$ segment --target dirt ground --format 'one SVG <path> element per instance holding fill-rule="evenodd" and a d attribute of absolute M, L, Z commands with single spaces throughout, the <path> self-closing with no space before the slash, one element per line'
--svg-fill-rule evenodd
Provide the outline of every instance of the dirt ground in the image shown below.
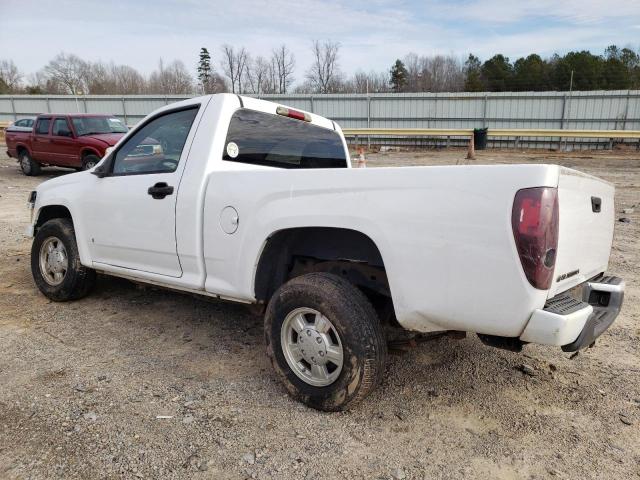
<path fill-rule="evenodd" d="M 621 316 L 595 347 L 572 357 L 558 349 L 529 345 L 521 355 L 484 346 L 472 334 L 463 340 L 443 338 L 390 357 L 384 385 L 357 407 L 347 413 L 329 414 L 311 410 L 290 400 L 269 366 L 263 343 L 262 320 L 238 305 L 205 301 L 183 294 L 143 289 L 120 279 L 101 277 L 94 295 L 75 303 L 51 303 L 35 289 L 29 266 L 30 241 L 22 235 L 28 221 L 26 194 L 44 180 L 67 172 L 52 169 L 33 179 L 21 175 L 15 162 L 0 156 L 0 341 L 0 478 L 112 478 L 291 479 L 574 478 L 623 479 L 640 478 L 640 156 L 639 152 L 572 152 L 488 151 L 478 153 L 477 163 L 560 163 L 606 179 L 617 185 L 617 217 L 628 217 L 631 223 L 617 222 L 610 271 L 627 279 L 627 295 Z M 431 151 L 418 153 L 400 152 L 369 155 L 369 166 L 454 164 L 463 160 L 465 151 Z M 636 204 L 634 213 L 624 214 L 620 210 Z M 521 372 L 523 363 L 532 368 L 531 375 Z"/>

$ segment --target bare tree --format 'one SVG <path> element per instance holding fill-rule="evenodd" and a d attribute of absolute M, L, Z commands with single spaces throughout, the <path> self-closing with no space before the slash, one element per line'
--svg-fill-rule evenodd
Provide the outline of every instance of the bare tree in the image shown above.
<path fill-rule="evenodd" d="M 101 62 L 88 64 L 88 70 L 86 78 L 87 84 L 87 90 L 89 94 L 139 94 L 145 91 L 146 87 L 146 82 L 143 76 L 133 68 L 125 65 L 105 64 Z"/>
<path fill-rule="evenodd" d="M 19 90 L 23 76 L 19 71 L 13 60 L 0 60 L 0 83 L 6 85 L 7 93 L 13 93 Z"/>
<path fill-rule="evenodd" d="M 86 94 L 103 94 L 116 93 L 113 79 L 110 74 L 108 66 L 101 62 L 97 62 L 92 64 L 87 64 L 85 81 L 86 80 Z"/>
<path fill-rule="evenodd" d="M 272 83 L 271 66 L 264 57 L 259 56 L 253 61 L 248 63 L 247 68 L 247 76 L 250 92 L 256 94 L 273 93 L 274 88 Z"/>
<path fill-rule="evenodd" d="M 329 40 L 322 42 L 315 40 L 312 45 L 313 59 L 312 65 L 306 76 L 315 91 L 319 93 L 332 93 L 338 90 L 341 78 L 341 74 L 338 63 L 338 56 L 340 45 L 338 42 L 333 42 Z"/>
<path fill-rule="evenodd" d="M 175 60 L 166 66 L 160 58 L 158 70 L 152 72 L 149 78 L 148 87 L 149 93 L 176 94 L 189 94 L 194 92 L 194 80 L 187 70 L 184 64 L 180 60 Z"/>
<path fill-rule="evenodd" d="M 145 79 L 138 71 L 131 67 L 126 65 L 118 65 L 113 67 L 112 73 L 116 87 L 117 93 L 126 94 L 140 94 L 146 89 L 146 83 Z"/>
<path fill-rule="evenodd" d="M 437 55 L 432 57 L 426 56 L 419 56 L 414 53 L 411 53 L 405 57 L 404 62 L 407 72 L 407 79 L 406 90 L 413 92 L 454 92 L 463 90 L 465 77 L 464 70 L 464 66 L 461 60 L 451 55 L 447 56 Z"/>
<path fill-rule="evenodd" d="M 243 89 L 248 61 L 248 54 L 245 48 L 241 47 L 237 52 L 232 45 L 225 44 L 222 48 L 223 55 L 222 66 L 224 72 L 231 82 L 231 91 L 234 93 L 243 93 Z"/>
<path fill-rule="evenodd" d="M 272 68 L 273 84 L 275 89 L 275 93 L 285 94 L 293 82 L 293 73 L 295 66 L 295 58 L 292 52 L 288 50 L 285 44 L 282 44 L 281 46 L 273 50 L 271 60 Z"/>
<path fill-rule="evenodd" d="M 44 72 L 47 77 L 47 89 L 74 95 L 83 94 L 87 93 L 87 77 L 89 66 L 84 60 L 73 54 L 60 53 L 44 67 Z"/>
<path fill-rule="evenodd" d="M 376 72 L 372 71 L 367 73 L 358 70 L 354 75 L 348 82 L 347 80 L 345 89 L 350 93 L 383 93 L 391 91 L 389 80 L 389 75 L 385 72 Z"/>

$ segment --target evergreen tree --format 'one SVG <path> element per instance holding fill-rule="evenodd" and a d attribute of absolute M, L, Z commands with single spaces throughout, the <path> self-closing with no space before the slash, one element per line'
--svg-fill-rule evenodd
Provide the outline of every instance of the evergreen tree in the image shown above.
<path fill-rule="evenodd" d="M 616 45 L 611 45 L 605 49 L 605 55 L 606 59 L 604 65 L 604 69 L 602 83 L 602 88 L 614 90 L 630 88 L 632 82 L 633 70 L 629 68 L 627 63 L 629 59 L 626 52 L 623 51 L 629 49 L 620 50 Z M 623 52 L 625 57 L 623 60 Z"/>
<path fill-rule="evenodd" d="M 488 91 L 497 92 L 507 91 L 512 88 L 513 78 L 513 68 L 508 58 L 501 54 L 497 54 L 490 59 L 484 62 L 482 66 L 482 77 Z"/>
<path fill-rule="evenodd" d="M 464 69 L 466 77 L 465 81 L 464 90 L 468 92 L 479 92 L 484 90 L 484 85 L 481 76 L 481 63 L 478 57 L 472 54 L 470 54 L 464 65 Z"/>
<path fill-rule="evenodd" d="M 393 66 L 390 71 L 391 78 L 390 81 L 393 91 L 397 93 L 404 91 L 407 83 L 407 70 L 405 66 L 402 61 L 398 59 Z"/>
<path fill-rule="evenodd" d="M 512 85 L 514 91 L 545 91 L 551 89 L 550 76 L 550 68 L 548 62 L 544 60 L 537 54 L 532 54 L 524 58 L 518 59 L 514 64 L 514 72 Z"/>
<path fill-rule="evenodd" d="M 596 90 L 605 88 L 605 62 L 602 56 L 594 55 L 587 51 L 569 52 L 562 57 L 554 56 L 553 80 L 555 89 L 564 91 L 569 90 L 570 86 L 574 90 Z M 571 84 L 571 71 L 574 71 L 572 87 Z"/>
<path fill-rule="evenodd" d="M 204 93 L 211 93 L 212 73 L 210 62 L 210 54 L 206 48 L 202 47 L 200 51 L 198 67 L 197 69 L 199 81 L 203 89 Z"/>
<path fill-rule="evenodd" d="M 623 48 L 621 52 L 620 59 L 628 70 L 629 80 L 629 85 L 625 88 L 636 89 L 640 88 L 640 55 L 629 48 Z"/>

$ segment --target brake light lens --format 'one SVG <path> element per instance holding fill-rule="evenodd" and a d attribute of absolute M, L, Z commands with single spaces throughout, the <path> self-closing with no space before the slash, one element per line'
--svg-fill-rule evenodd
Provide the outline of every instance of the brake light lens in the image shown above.
<path fill-rule="evenodd" d="M 533 287 L 544 290 L 549 289 L 552 283 L 557 251 L 559 215 L 557 189 L 549 187 L 537 187 L 519 190 L 515 196 L 512 213 L 512 228 L 516 246 L 523 269 L 528 280 Z"/>
<path fill-rule="evenodd" d="M 309 114 L 295 110 L 279 106 L 276 110 L 276 114 L 308 122 L 311 122 L 311 118 Z"/>

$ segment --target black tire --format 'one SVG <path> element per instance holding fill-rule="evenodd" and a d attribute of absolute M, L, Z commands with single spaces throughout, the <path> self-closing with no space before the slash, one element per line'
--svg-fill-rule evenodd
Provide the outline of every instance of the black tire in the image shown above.
<path fill-rule="evenodd" d="M 38 229 L 33 242 L 31 252 L 31 269 L 34 280 L 39 290 L 51 300 L 60 302 L 79 299 L 87 295 L 95 285 L 96 275 L 94 270 L 81 265 L 72 220 L 65 218 L 59 218 L 48 221 Z M 52 238 L 57 239 L 64 246 L 67 262 L 67 267 L 62 280 L 59 284 L 53 285 L 47 281 L 41 267 L 40 254 L 44 244 Z"/>
<path fill-rule="evenodd" d="M 280 287 L 270 300 L 265 316 L 265 334 L 268 354 L 274 368 L 292 397 L 315 409 L 326 411 L 338 411 L 345 410 L 363 399 L 380 383 L 384 373 L 387 351 L 382 327 L 374 309 L 363 293 L 350 283 L 340 277 L 326 273 L 311 273 L 293 279 Z M 310 308 L 317 311 L 330 320 L 340 337 L 343 353 L 342 369 L 334 382 L 326 386 L 314 386 L 303 380 L 295 373 L 287 362 L 282 346 L 281 333 L 285 317 L 298 308 Z"/>
<path fill-rule="evenodd" d="M 41 168 L 40 164 L 32 159 L 29 153 L 25 149 L 19 153 L 19 159 L 20 167 L 23 173 L 27 176 L 38 176 L 41 172 Z"/>
<path fill-rule="evenodd" d="M 98 156 L 91 154 L 84 157 L 83 156 L 82 169 L 83 170 L 88 170 L 92 168 L 99 163 L 100 159 Z"/>

